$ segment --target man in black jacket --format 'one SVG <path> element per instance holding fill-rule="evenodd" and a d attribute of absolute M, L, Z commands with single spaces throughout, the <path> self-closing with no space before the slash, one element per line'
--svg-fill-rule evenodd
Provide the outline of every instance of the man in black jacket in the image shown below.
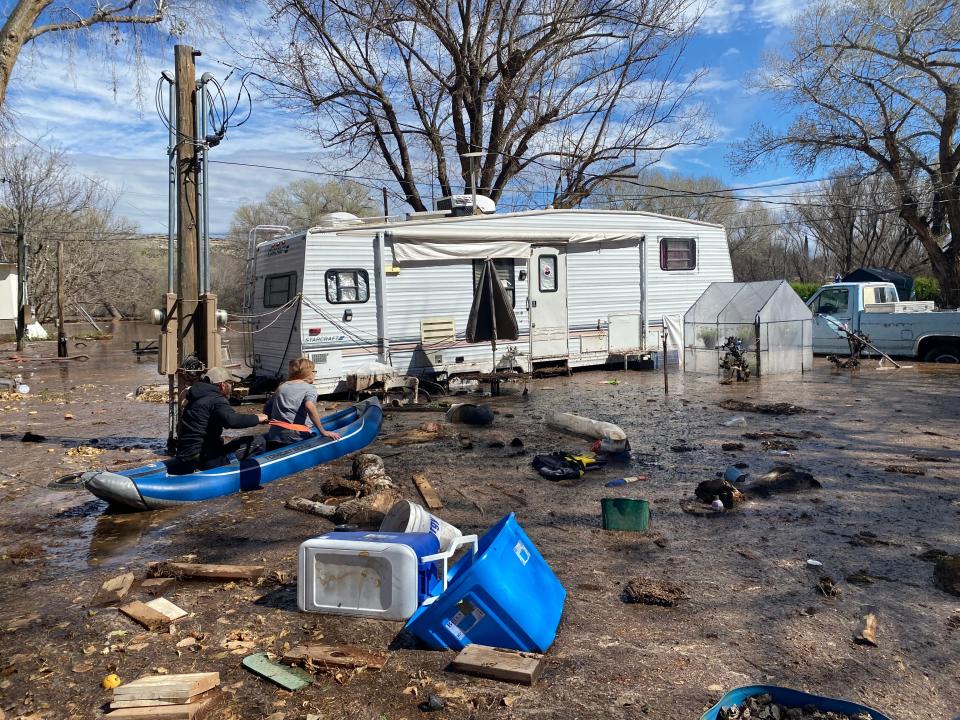
<path fill-rule="evenodd" d="M 248 428 L 269 422 L 266 414 L 241 414 L 234 411 L 227 400 L 232 390 L 232 376 L 225 368 L 213 367 L 205 374 L 200 382 L 191 387 L 187 393 L 187 402 L 182 414 L 175 462 L 171 464 L 170 473 L 181 474 L 218 467 L 229 463 L 228 454 L 235 453 L 238 459 L 243 459 L 263 448 L 263 435 L 243 436 L 224 444 L 222 437 L 223 430 Z"/>

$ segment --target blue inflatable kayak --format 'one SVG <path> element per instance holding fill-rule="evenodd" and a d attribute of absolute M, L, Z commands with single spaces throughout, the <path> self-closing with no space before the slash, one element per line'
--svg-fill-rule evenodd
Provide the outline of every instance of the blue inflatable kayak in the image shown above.
<path fill-rule="evenodd" d="M 115 472 L 102 470 L 85 472 L 79 478 L 84 487 L 96 496 L 111 503 L 139 510 L 156 509 L 205 500 L 241 491 L 255 490 L 272 481 L 336 459 L 364 448 L 378 435 L 384 417 L 377 398 L 372 398 L 322 418 L 324 429 L 339 432 L 341 439 L 331 440 L 317 434 L 299 442 L 220 467 L 183 475 L 168 475 L 166 462 L 158 462 L 137 468 Z"/>

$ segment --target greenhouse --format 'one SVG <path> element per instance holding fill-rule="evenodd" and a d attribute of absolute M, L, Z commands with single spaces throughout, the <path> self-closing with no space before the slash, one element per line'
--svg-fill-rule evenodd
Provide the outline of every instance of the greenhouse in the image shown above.
<path fill-rule="evenodd" d="M 689 372 L 718 374 L 730 340 L 741 348 L 748 360 L 751 373 L 756 377 L 810 371 L 813 365 L 813 319 L 810 310 L 785 280 L 746 283 L 716 282 L 711 284 L 684 316 L 684 369 Z"/>

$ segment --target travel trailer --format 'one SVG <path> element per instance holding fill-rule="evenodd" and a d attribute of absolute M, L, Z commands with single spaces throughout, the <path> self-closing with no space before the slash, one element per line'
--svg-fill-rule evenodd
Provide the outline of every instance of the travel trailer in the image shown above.
<path fill-rule="evenodd" d="M 467 344 L 464 333 L 483 262 L 490 258 L 511 301 L 520 328 L 518 340 L 497 342 L 496 369 L 513 368 L 526 372 L 541 367 L 577 367 L 597 365 L 658 348 L 663 316 L 682 316 L 710 283 L 733 280 L 726 234 L 722 226 L 642 212 L 566 209 L 470 216 L 414 217 L 403 222 L 365 221 L 340 212 L 324 226 L 259 243 L 253 250 L 247 273 L 252 297 L 249 308 L 250 362 L 256 377 L 283 378 L 289 360 L 305 354 L 317 364 L 316 384 L 323 394 L 351 389 L 350 379 L 391 369 L 402 375 L 451 377 L 495 370 L 490 343 Z"/>

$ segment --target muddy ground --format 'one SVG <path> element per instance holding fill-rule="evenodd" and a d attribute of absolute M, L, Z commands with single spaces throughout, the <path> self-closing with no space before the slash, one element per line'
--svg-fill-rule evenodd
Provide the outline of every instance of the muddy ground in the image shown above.
<path fill-rule="evenodd" d="M 562 622 L 540 683 L 529 688 L 446 672 L 452 653 L 418 649 L 402 631 L 402 624 L 298 613 L 296 606 L 296 551 L 301 540 L 332 529 L 328 521 L 283 508 L 287 496 L 312 496 L 323 478 L 350 472 L 346 460 L 250 492 L 172 511 L 114 515 L 84 492 L 52 492 L 47 482 L 79 468 L 131 466 L 155 457 L 166 437 L 166 407 L 127 398 L 139 384 L 157 382 L 152 357 L 138 363 L 129 352 L 130 336 L 151 337 L 152 329 L 121 325 L 113 341 L 89 342 L 87 364 L 24 363 L 33 391 L 27 400 L 3 400 L 0 433 L 0 705 L 7 718 L 98 718 L 111 696 L 99 683 L 111 671 L 126 681 L 153 672 L 219 671 L 230 700 L 218 717 L 394 720 L 421 716 L 417 704 L 434 691 L 448 702 L 439 716 L 455 718 L 651 718 L 694 720 L 729 688 L 756 683 L 777 684 L 862 702 L 900 720 L 948 719 L 960 714 L 960 599 L 934 587 L 932 564 L 916 556 L 932 548 L 960 553 L 960 375 L 955 368 L 921 366 L 900 370 L 834 374 L 821 360 L 811 375 L 722 387 L 712 378 L 671 374 L 668 397 L 659 372 L 592 371 L 532 381 L 528 397 L 501 401 L 493 428 L 462 430 L 474 443 L 466 450 L 455 434 L 439 442 L 390 448 L 380 444 L 389 474 L 417 501 L 411 473 L 425 472 L 445 503 L 441 516 L 468 532 L 480 532 L 512 511 L 569 592 Z M 208 562 L 265 564 L 274 574 L 260 584 L 183 582 L 165 596 L 191 613 L 169 633 L 148 633 L 114 609 L 90 604 L 102 581 L 128 570 L 143 578 L 147 562 L 185 556 Z M 242 656 L 310 640 L 390 650 L 384 671 L 318 677 L 316 685 L 290 695 L 242 669 Z M 541 479 L 529 466 L 532 453 L 585 447 L 585 442 L 545 428 L 544 416 L 555 408 L 619 423 L 631 438 L 634 462 L 558 483 Z M 756 476 L 780 460 L 792 461 L 817 477 L 823 489 L 749 501 L 733 512 L 702 516 L 681 509 L 699 482 L 739 460 Z M 648 498 L 654 511 L 648 534 L 605 532 L 599 527 L 601 497 Z M 641 576 L 680 585 L 689 598 L 675 608 L 622 603 L 620 594 L 627 581 Z M 814 411 L 790 417 L 730 412 L 717 405 L 728 398 L 759 402 L 791 402 Z M 796 440 L 792 457 L 779 457 L 743 432 L 813 431 L 822 437 Z M 879 617 L 878 648 L 856 645 L 851 641 L 866 607 Z M 440 417 L 430 413 L 389 413 L 383 437 Z M 650 479 L 608 490 L 605 480 L 639 472 Z M 821 574 L 835 578 L 840 595 L 826 598 L 816 587 Z M 861 569 L 876 579 L 866 586 L 844 580 Z M 113 448 L 88 457 L 74 455 L 77 445 Z M 29 354 L 54 356 L 52 344 L 35 344 Z M 923 476 L 884 470 L 894 465 L 923 469 Z M 527 454 L 514 457 L 511 438 L 522 437 Z M 47 437 L 43 443 L 19 442 L 27 430 Z M 746 427 L 722 426 L 735 413 L 745 415 Z M 744 451 L 723 452 L 722 442 L 744 442 Z M 917 453 L 941 458 L 936 462 L 916 460 Z M 508 442 L 505 448 L 487 447 L 496 438 Z"/>

